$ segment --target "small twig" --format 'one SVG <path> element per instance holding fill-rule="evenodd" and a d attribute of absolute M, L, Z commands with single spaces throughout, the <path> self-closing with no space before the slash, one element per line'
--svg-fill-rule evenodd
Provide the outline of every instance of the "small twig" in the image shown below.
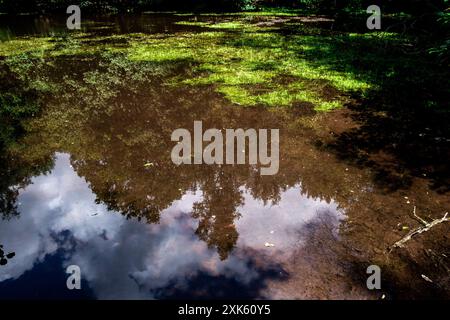
<path fill-rule="evenodd" d="M 419 219 L 420 222 L 424 224 L 424 226 L 418 228 L 410 232 L 404 237 L 395 243 L 391 246 L 390 251 L 395 248 L 399 247 L 403 247 L 406 242 L 410 240 L 413 237 L 429 230 L 433 227 L 441 223 L 445 222 L 450 221 L 450 218 L 447 218 L 448 212 L 446 212 L 444 216 L 442 218 L 433 220 L 432 222 L 428 223 L 423 219 L 416 215 L 415 210 L 415 206 L 414 208 L 414 216 Z"/>
<path fill-rule="evenodd" d="M 416 214 L 416 206 L 414 206 L 413 210 L 413 214 L 415 218 L 425 226 L 429 225 L 427 224 L 429 223 L 422 218 L 420 217 Z"/>

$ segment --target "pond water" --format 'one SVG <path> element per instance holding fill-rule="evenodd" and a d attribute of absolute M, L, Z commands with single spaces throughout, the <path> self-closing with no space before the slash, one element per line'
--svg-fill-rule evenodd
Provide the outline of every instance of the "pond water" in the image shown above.
<path fill-rule="evenodd" d="M 244 69 L 246 82 L 228 83 L 230 70 L 220 71 L 213 62 L 220 61 L 217 47 L 211 60 L 203 61 L 183 48 L 176 52 L 162 44 L 180 39 L 209 47 L 205 37 L 213 38 L 211 46 L 231 47 L 230 42 L 244 37 L 233 25 L 212 31 L 200 23 L 230 23 L 230 17 L 185 17 L 170 15 L 143 15 L 123 17 L 102 17 L 88 20 L 79 34 L 68 36 L 63 17 L 1 19 L 3 64 L 14 92 L 28 103 L 33 116 L 24 121 L 22 132 L 2 153 L 0 242 L 4 251 L 16 253 L 0 269 L 0 298 L 87 298 L 91 299 L 137 298 L 142 299 L 207 298 L 335 298 L 376 298 L 381 295 L 366 289 L 365 268 L 371 264 L 370 257 L 383 251 L 388 246 L 382 234 L 395 229 L 401 215 L 410 211 L 401 194 L 387 195 L 374 187 L 370 170 L 351 167 L 319 143 L 329 132 L 349 125 L 340 110 L 325 114 L 315 111 L 313 101 L 326 106 L 329 101 L 341 103 L 345 94 L 330 79 L 326 84 L 312 80 L 303 84 L 327 89 L 319 96 L 307 96 L 305 101 L 288 101 L 288 107 L 273 108 L 269 104 L 283 102 L 281 91 L 268 92 L 271 86 L 278 88 L 296 81 L 286 75 L 268 84 L 253 79 L 268 76 L 265 69 Z M 280 170 L 275 176 L 261 176 L 256 165 L 174 165 L 169 157 L 172 149 L 171 133 L 178 128 L 192 129 L 195 121 L 202 121 L 204 128 L 280 129 Z M 291 23 L 304 24 L 314 33 L 331 23 L 325 19 L 305 21 L 260 17 L 250 22 L 252 27 L 258 24 L 270 29 Z M 81 271 L 82 290 L 67 290 L 65 269 L 70 265 L 78 265 Z M 218 84 L 203 74 L 207 66 L 221 78 Z M 223 90 L 223 83 L 237 90 L 248 90 L 244 100 L 238 91 Z M 254 105 L 244 106 L 252 94 L 261 96 Z M 45 53 L 29 52 L 32 46 L 47 48 Z M 250 55 L 272 49 L 251 47 Z M 233 63 L 239 63 L 239 52 L 231 51 Z M 389 208 L 386 214 L 374 215 L 383 206 Z M 148 48 L 156 48 L 150 58 L 144 54 Z M 248 23 L 249 17 L 241 17 L 239 23 Z M 275 32 L 264 29 L 250 32 Z"/>
<path fill-rule="evenodd" d="M 96 203 L 96 198 L 85 179 L 79 177 L 71 164 L 69 154 L 57 154 L 51 173 L 33 178 L 30 185 L 21 191 L 18 200 L 18 209 L 22 218 L 1 223 L 1 240 L 7 248 L 17 248 L 17 256 L 2 269 L 1 288 L 2 296 L 28 294 L 35 297 L 48 294 L 61 297 L 70 296 L 64 282 L 58 283 L 68 264 L 79 265 L 83 273 L 83 296 L 102 298 L 133 298 L 222 297 L 251 298 L 264 297 L 261 291 L 268 279 L 287 279 L 287 274 L 277 260 L 308 242 L 309 227 L 320 220 L 328 221 L 331 227 L 337 228 L 344 216 L 335 203 L 309 197 L 303 194 L 300 186 L 293 186 L 280 193 L 278 204 L 266 203 L 257 199 L 243 186 L 238 188 L 239 202 L 235 208 L 211 208 L 199 218 L 193 212 L 196 205 L 216 201 L 226 205 L 226 201 L 201 189 L 185 192 L 159 213 L 161 217 L 157 223 L 127 219 L 119 212 L 111 210 L 103 203 Z M 42 285 L 42 278 L 46 278 L 45 287 L 39 288 L 35 284 Z M 266 249 L 265 242 L 273 243 L 275 247 Z M 53 273 L 48 277 L 50 267 Z"/>

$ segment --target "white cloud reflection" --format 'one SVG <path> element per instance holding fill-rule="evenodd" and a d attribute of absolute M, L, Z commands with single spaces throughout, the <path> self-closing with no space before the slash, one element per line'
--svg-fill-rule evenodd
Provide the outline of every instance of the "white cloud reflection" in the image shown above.
<path fill-rule="evenodd" d="M 244 191 L 244 205 L 237 210 L 243 215 L 236 223 L 239 236 L 237 247 L 227 260 L 221 261 L 214 248 L 210 248 L 194 234 L 198 224 L 190 215 L 193 204 L 202 199 L 201 191 L 186 194 L 161 213 L 160 224 L 150 224 L 126 219 L 119 213 L 109 212 L 104 205 L 95 203 L 95 196 L 84 179 L 79 177 L 72 168 L 67 154 L 58 154 L 52 173 L 33 178 L 33 183 L 20 192 L 19 201 L 20 219 L 0 222 L 0 241 L 8 251 L 16 251 L 16 256 L 6 265 L 0 268 L 0 282 L 10 279 L 17 279 L 59 248 L 64 248 L 64 268 L 72 263 L 80 266 L 82 275 L 98 298 L 154 298 L 157 290 L 173 285 L 180 289 L 188 289 L 189 279 L 201 272 L 214 276 L 223 276 L 245 284 L 259 278 L 258 271 L 243 252 L 287 252 L 302 241 L 299 233 L 303 226 L 314 219 L 319 211 L 328 211 L 336 215 L 337 221 L 343 217 L 335 203 L 328 203 L 301 195 L 299 187 L 289 189 L 282 194 L 278 205 L 265 205 Z M 63 241 L 61 236 L 64 231 L 70 231 L 70 241 Z M 266 241 L 274 244 L 274 248 L 265 248 Z"/>

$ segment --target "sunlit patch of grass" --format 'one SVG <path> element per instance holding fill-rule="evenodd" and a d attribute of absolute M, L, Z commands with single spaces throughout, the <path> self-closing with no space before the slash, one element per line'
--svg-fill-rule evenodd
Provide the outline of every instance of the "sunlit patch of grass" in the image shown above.
<path fill-rule="evenodd" d="M 155 62 L 174 61 L 185 60 L 192 59 L 193 55 L 189 48 L 183 47 L 174 47 L 163 45 L 135 45 L 130 52 L 129 57 L 131 60 L 140 61 L 151 61 Z"/>
<path fill-rule="evenodd" d="M 228 99 L 239 105 L 245 106 L 260 105 L 271 107 L 287 107 L 291 105 L 295 102 L 310 102 L 315 106 L 314 109 L 318 111 L 327 111 L 342 107 L 342 100 L 324 101 L 312 92 L 306 91 L 300 91 L 294 92 L 285 88 L 277 88 L 270 92 L 261 94 L 253 94 L 243 87 L 235 86 L 219 86 L 217 91 L 223 94 Z"/>
<path fill-rule="evenodd" d="M 202 21 L 179 21 L 174 23 L 177 25 L 197 26 L 204 27 L 209 27 L 215 29 L 232 29 L 248 27 L 248 25 L 238 20 L 236 21 L 212 22 Z"/>
<path fill-rule="evenodd" d="M 176 24 L 205 27 L 206 32 L 183 32 L 172 34 L 135 34 L 100 36 L 83 33 L 70 33 L 65 37 L 24 39 L 8 42 L 0 48 L 0 53 L 11 55 L 19 54 L 34 49 L 51 57 L 67 55 L 88 55 L 106 53 L 118 54 L 135 64 L 146 63 L 166 65 L 183 63 L 192 70 L 184 78 L 178 77 L 167 79 L 167 83 L 182 85 L 212 85 L 230 101 L 243 106 L 259 104 L 272 107 L 289 106 L 297 102 L 311 102 L 317 110 L 325 111 L 342 106 L 345 102 L 349 93 L 364 94 L 378 83 L 377 73 L 381 72 L 385 77 L 389 77 L 389 67 L 383 68 L 383 62 L 392 63 L 371 50 L 378 42 L 399 41 L 397 34 L 385 33 L 323 35 L 315 31 L 311 34 L 300 34 L 284 35 L 273 31 L 270 26 L 253 24 L 252 20 L 245 17 L 231 21 L 227 18 L 218 22 L 204 21 L 181 21 Z M 264 88 L 264 90 L 250 90 L 249 86 Z M 288 82 L 279 80 L 290 78 Z M 359 60 L 355 67 L 354 59 Z"/>
<path fill-rule="evenodd" d="M 265 8 L 258 11 L 243 11 L 239 12 L 217 13 L 176 13 L 173 15 L 180 16 L 276 16 L 288 17 L 297 16 L 305 13 L 305 11 L 299 9 L 283 8 Z"/>
<path fill-rule="evenodd" d="M 262 72 L 258 73 L 241 70 L 242 71 L 230 72 L 214 73 L 206 77 L 194 79 L 189 79 L 182 82 L 188 84 L 210 84 L 221 83 L 229 85 L 259 84 L 267 82 L 267 78 L 271 77 L 271 73 L 264 73 Z"/>
<path fill-rule="evenodd" d="M 327 65 L 313 64 L 307 55 L 314 54 L 330 59 L 338 59 L 329 57 L 330 43 L 331 39 L 318 39 L 314 37 L 302 36 L 284 37 L 276 33 L 244 32 L 238 35 L 231 35 L 225 32 L 205 32 L 203 33 L 185 33 L 181 35 L 159 38 L 141 39 L 132 43 L 129 55 L 130 59 L 159 62 L 166 61 L 188 60 L 194 62 L 194 76 L 186 79 L 180 79 L 180 84 L 197 85 L 217 85 L 217 90 L 232 102 L 241 105 L 249 105 L 260 104 L 268 106 L 288 106 L 297 101 L 311 102 L 315 105 L 317 110 L 328 110 L 342 106 L 347 91 L 363 91 L 370 88 L 370 84 L 351 72 L 330 69 Z M 341 91 L 326 99 L 321 97 L 322 93 L 311 86 L 306 85 L 301 88 L 295 83 L 288 85 L 278 84 L 278 78 L 288 76 L 300 79 L 303 85 L 307 81 L 323 80 L 327 82 L 336 89 Z M 271 88 L 268 92 L 259 95 L 249 91 L 244 87 L 250 85 L 262 85 Z"/>
<path fill-rule="evenodd" d="M 0 56 L 8 56 L 20 54 L 25 53 L 32 53 L 36 55 L 42 55 L 46 51 L 54 48 L 55 44 L 51 37 L 26 37 L 22 38 L 19 38 L 6 41 L 2 41 L 0 44 Z"/>
<path fill-rule="evenodd" d="M 207 22 L 197 21 L 179 21 L 174 23 L 177 25 L 195 26 L 203 27 L 206 27 L 210 25 L 211 24 Z"/>
<path fill-rule="evenodd" d="M 257 104 L 257 101 L 256 96 L 254 96 L 248 93 L 248 91 L 241 87 L 237 86 L 219 86 L 217 90 L 218 92 L 223 94 L 226 98 L 233 102 L 233 103 L 244 106 L 248 106 Z"/>
<path fill-rule="evenodd" d="M 252 25 L 244 22 L 242 21 L 236 20 L 238 21 L 228 21 L 215 23 L 215 22 L 193 21 L 181 21 L 174 23 L 178 25 L 195 26 L 212 29 L 223 30 L 235 30 L 250 31 L 254 31 L 258 30 L 258 27 Z"/>
<path fill-rule="evenodd" d="M 217 23 L 209 25 L 210 28 L 217 29 L 240 29 L 247 28 L 250 26 L 248 25 L 238 21 L 234 21 L 232 22 L 227 22 Z"/>

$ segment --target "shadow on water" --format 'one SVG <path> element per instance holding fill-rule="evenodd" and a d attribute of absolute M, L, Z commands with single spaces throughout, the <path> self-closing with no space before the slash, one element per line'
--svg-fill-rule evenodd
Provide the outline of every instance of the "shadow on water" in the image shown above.
<path fill-rule="evenodd" d="M 357 98 L 348 106 L 352 112 L 351 116 L 358 127 L 340 133 L 329 146 L 341 157 L 352 163 L 371 168 L 374 174 L 374 181 L 380 186 L 390 191 L 410 187 L 412 178 L 417 177 L 428 180 L 432 188 L 443 193 L 450 191 L 450 173 L 447 161 L 450 155 L 449 106 L 449 81 L 445 71 L 446 67 L 435 62 L 434 57 L 425 53 L 415 53 L 407 41 L 381 36 L 371 37 L 367 39 L 342 35 L 331 41 L 324 50 L 322 45 L 311 52 L 310 59 L 317 64 L 333 70 L 339 70 L 357 75 L 372 84 L 374 88 L 368 91 L 363 99 Z"/>
<path fill-rule="evenodd" d="M 435 61 L 436 57 L 419 51 L 411 45 L 412 39 L 402 38 L 394 34 L 352 34 L 336 32 L 321 28 L 312 28 L 303 24 L 292 26 L 282 26 L 276 31 L 291 43 L 295 43 L 294 50 L 312 65 L 324 71 L 336 71 L 351 75 L 356 79 L 364 81 L 371 86 L 364 94 L 349 94 L 350 101 L 346 106 L 352 111 L 351 118 L 358 126 L 339 132 L 332 141 L 319 141 L 347 162 L 372 169 L 374 182 L 379 186 L 389 191 L 410 188 L 412 177 L 418 177 L 429 181 L 432 188 L 442 193 L 450 191 L 450 173 L 447 161 L 450 156 L 449 103 L 449 82 L 446 65 L 441 65 Z M 263 42 L 249 34 L 242 34 L 238 40 L 224 38 L 224 44 L 255 48 L 274 48 L 274 42 Z M 285 41 L 281 41 L 279 49 L 285 49 Z M 327 90 L 337 90 L 330 85 Z M 308 50 L 304 51 L 303 46 L 307 46 Z"/>
<path fill-rule="evenodd" d="M 450 155 L 450 135 L 448 124 L 449 116 L 447 111 L 437 111 L 417 105 L 421 99 L 416 94 L 421 89 L 413 89 L 409 87 L 404 89 L 411 93 L 408 104 L 399 106 L 399 109 L 393 110 L 392 105 L 386 106 L 385 97 L 391 93 L 385 91 L 370 100 L 366 100 L 353 109 L 352 117 L 361 127 L 340 134 L 329 146 L 343 158 L 352 163 L 363 166 L 367 166 L 373 170 L 375 182 L 387 190 L 392 191 L 409 188 L 414 177 L 428 180 L 432 188 L 444 194 L 450 192 L 450 173 L 447 161 Z"/>
<path fill-rule="evenodd" d="M 443 193 L 450 191 L 450 173 L 447 161 L 450 155 L 449 106 L 449 83 L 444 66 L 435 63 L 434 58 L 426 54 L 414 54 L 408 44 L 395 40 L 385 39 L 381 36 L 370 40 L 347 39 L 329 47 L 328 59 L 313 59 L 331 69 L 340 68 L 355 74 L 361 74 L 377 87 L 369 91 L 363 99 L 357 98 L 349 108 L 353 111 L 351 117 L 359 125 L 355 128 L 340 133 L 330 145 L 331 149 L 336 151 L 338 155 L 355 164 L 370 167 L 374 174 L 375 182 L 387 190 L 394 191 L 399 188 L 410 188 L 412 178 L 417 177 L 428 180 L 432 188 Z"/>

